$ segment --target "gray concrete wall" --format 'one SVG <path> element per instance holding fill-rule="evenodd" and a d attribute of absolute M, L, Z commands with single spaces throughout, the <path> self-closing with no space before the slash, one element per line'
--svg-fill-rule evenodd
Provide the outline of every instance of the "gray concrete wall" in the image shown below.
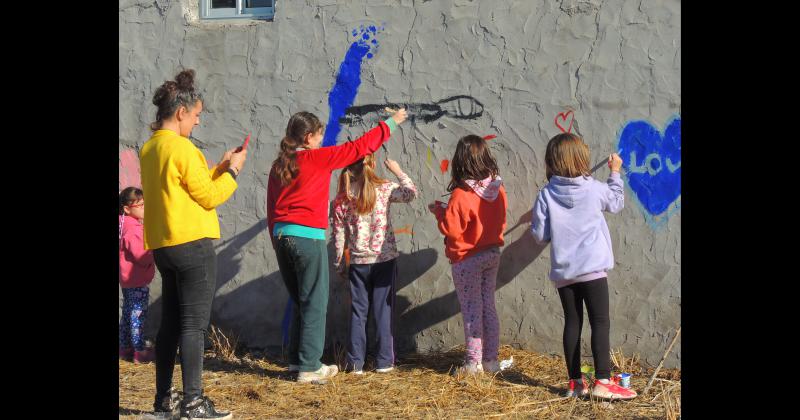
<path fill-rule="evenodd" d="M 501 341 L 535 351 L 561 353 L 563 314 L 556 291 L 548 279 L 549 249 L 535 245 L 528 232 L 531 203 L 545 182 L 544 153 L 548 139 L 561 131 L 556 123 L 585 137 L 595 162 L 632 138 L 646 149 L 626 175 L 626 207 L 620 214 L 606 216 L 612 236 L 616 265 L 609 275 L 613 347 L 640 354 L 644 362 L 657 363 L 680 323 L 681 291 L 680 134 L 677 151 L 665 151 L 659 135 L 647 137 L 623 132 L 641 119 L 659 131 L 679 118 L 681 105 L 680 1 L 623 1 L 495 1 L 445 0 L 279 1 L 274 21 L 198 22 L 196 1 L 119 1 L 119 111 L 120 183 L 135 183 L 138 169 L 128 150 L 138 150 L 149 137 L 148 125 L 156 112 L 150 100 L 156 87 L 183 67 L 195 69 L 205 99 L 201 125 L 192 132 L 209 161 L 217 161 L 226 149 L 239 144 L 246 133 L 252 133 L 249 156 L 235 195 L 218 209 L 222 237 L 217 244 L 219 259 L 218 286 L 211 322 L 234 331 L 250 347 L 280 346 L 282 320 L 287 297 L 265 229 L 266 174 L 291 113 L 308 109 L 326 122 L 331 112 L 327 102 L 341 64 L 362 26 L 377 26 L 370 58 L 363 58 L 358 92 L 352 105 L 395 103 L 430 104 L 455 95 L 469 95 L 482 105 L 482 114 L 462 120 L 453 104 L 439 104 L 450 112 L 431 123 L 419 118 L 403 125 L 388 143 L 389 151 L 420 187 L 420 197 L 409 205 L 395 205 L 393 220 L 401 253 L 397 316 L 399 350 L 445 349 L 463 342 L 462 322 L 441 237 L 425 205 L 444 194 L 449 175 L 440 172 L 440 160 L 451 158 L 457 139 L 467 133 L 498 135 L 490 142 L 509 195 L 508 228 L 496 293 L 501 325 Z M 347 342 L 349 288 L 331 272 L 328 344 Z M 365 115 L 366 124 L 342 125 L 339 141 L 364 133 L 374 116 Z M 160 278 L 155 279 L 152 292 L 153 311 L 147 332 L 152 335 L 157 325 Z M 646 194 L 655 194 L 667 201 L 667 209 L 653 209 Z M 669 367 L 680 366 L 680 341 L 665 364 Z M 632 188 L 630 173 L 649 173 L 648 177 Z M 584 334 L 585 355 L 589 353 L 588 322 Z M 603 181 L 609 172 L 605 167 L 596 173 Z M 330 184 L 333 198 L 337 171 Z"/>

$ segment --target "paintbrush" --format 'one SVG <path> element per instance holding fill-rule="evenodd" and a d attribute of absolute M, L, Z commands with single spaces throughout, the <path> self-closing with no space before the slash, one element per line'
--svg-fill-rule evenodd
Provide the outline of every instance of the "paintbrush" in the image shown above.
<path fill-rule="evenodd" d="M 608 164 L 608 157 L 607 157 L 602 161 L 601 161 L 590 170 L 590 173 L 594 174 L 593 173 L 603 166 Z M 615 152 L 620 155 L 621 151 L 620 151 Z"/>

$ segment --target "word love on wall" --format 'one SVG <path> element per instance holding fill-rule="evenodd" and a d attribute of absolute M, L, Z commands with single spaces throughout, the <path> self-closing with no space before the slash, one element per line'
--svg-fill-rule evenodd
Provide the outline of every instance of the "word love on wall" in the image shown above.
<path fill-rule="evenodd" d="M 649 223 L 654 221 L 658 224 L 664 222 L 680 205 L 672 206 L 681 197 L 681 116 L 675 116 L 667 123 L 663 133 L 648 121 L 640 120 L 630 121 L 624 126 L 619 136 L 618 149 L 622 158 L 628 185 L 645 211 Z M 659 220 L 652 218 L 658 216 Z"/>

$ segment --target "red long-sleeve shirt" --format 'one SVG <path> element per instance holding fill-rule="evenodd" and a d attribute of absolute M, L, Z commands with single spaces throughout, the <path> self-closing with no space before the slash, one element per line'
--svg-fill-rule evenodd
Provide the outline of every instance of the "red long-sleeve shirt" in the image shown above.
<path fill-rule="evenodd" d="M 270 172 L 267 191 L 267 213 L 269 234 L 271 239 L 275 223 L 279 222 L 296 224 L 325 230 L 328 225 L 329 195 L 330 178 L 334 170 L 343 168 L 376 151 L 390 136 L 389 126 L 384 122 L 380 122 L 378 126 L 370 130 L 357 140 L 339 145 L 309 150 L 298 151 L 296 156 L 299 170 L 298 176 L 287 186 L 283 186 L 273 167 Z"/>

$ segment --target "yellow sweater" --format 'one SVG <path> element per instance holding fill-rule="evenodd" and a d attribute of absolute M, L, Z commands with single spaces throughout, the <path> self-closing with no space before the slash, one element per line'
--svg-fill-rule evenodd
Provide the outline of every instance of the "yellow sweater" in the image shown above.
<path fill-rule="evenodd" d="M 201 151 L 189 140 L 170 130 L 156 130 L 140 151 L 140 161 L 142 188 L 146 202 L 145 209 L 144 240 L 146 249 L 155 249 L 167 246 L 173 246 L 204 238 L 220 239 L 220 231 L 218 217 L 215 208 L 226 201 L 237 188 L 237 183 L 227 171 L 218 171 L 218 166 L 208 169 L 207 161 Z"/>

